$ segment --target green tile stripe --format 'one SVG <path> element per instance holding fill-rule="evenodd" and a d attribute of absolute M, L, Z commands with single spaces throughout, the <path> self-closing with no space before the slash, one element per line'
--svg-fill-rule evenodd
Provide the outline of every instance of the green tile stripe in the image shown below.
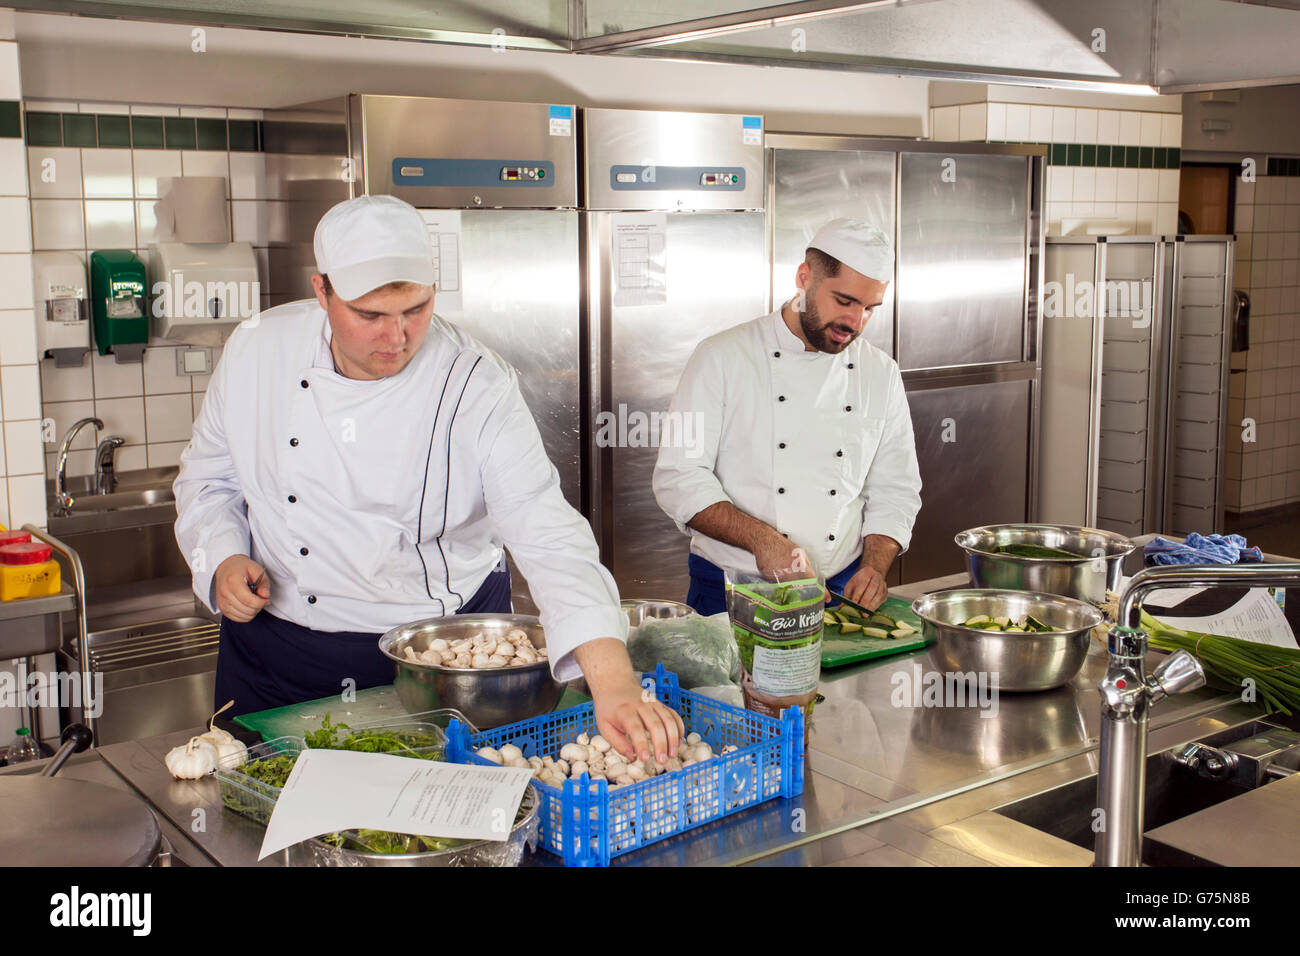
<path fill-rule="evenodd" d="M 1281 157 L 1271 156 L 1268 161 L 1267 168 L 1267 176 L 1300 176 L 1300 157 Z"/>
<path fill-rule="evenodd" d="M 260 151 L 264 149 L 260 121 L 214 118 L 168 117 L 141 115 L 65 113 L 23 109 L 20 102 L 0 100 L 0 138 L 25 138 L 29 146 L 97 148 L 151 148 L 247 151 Z"/>
<path fill-rule="evenodd" d="M 21 138 L 22 134 L 21 121 L 21 105 L 19 101 L 13 100 L 0 100 L 0 138 Z"/>
<path fill-rule="evenodd" d="M 1035 143 L 1024 141 L 989 141 L 994 143 L 1025 145 L 1040 145 L 1048 148 L 1047 161 L 1049 165 L 1104 168 L 1180 169 L 1182 151 L 1178 148 L 1125 146 L 1116 144 L 1106 145 L 1054 143 Z"/>

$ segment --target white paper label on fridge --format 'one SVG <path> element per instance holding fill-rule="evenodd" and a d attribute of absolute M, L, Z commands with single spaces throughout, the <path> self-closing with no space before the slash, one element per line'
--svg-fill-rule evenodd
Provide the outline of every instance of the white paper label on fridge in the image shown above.
<path fill-rule="evenodd" d="M 435 210 L 421 209 L 420 213 L 426 224 L 432 248 L 437 297 L 437 306 L 441 313 L 458 312 L 462 310 L 461 262 L 461 212 L 457 210 Z"/>
<path fill-rule="evenodd" d="M 572 136 L 572 107 L 551 105 L 549 109 L 549 136 Z"/>
<path fill-rule="evenodd" d="M 762 118 L 758 116 L 743 116 L 742 121 L 742 127 L 743 145 L 763 145 Z"/>
<path fill-rule="evenodd" d="M 369 829 L 446 838 L 506 841 L 533 771 L 529 768 L 468 766 L 385 754 L 309 748 L 300 754 L 269 819 L 258 859 L 313 837 L 345 830 Z"/>
<path fill-rule="evenodd" d="M 616 307 L 666 304 L 666 246 L 667 214 L 661 213 L 618 214 L 612 217 L 612 234 L 614 301 Z"/>

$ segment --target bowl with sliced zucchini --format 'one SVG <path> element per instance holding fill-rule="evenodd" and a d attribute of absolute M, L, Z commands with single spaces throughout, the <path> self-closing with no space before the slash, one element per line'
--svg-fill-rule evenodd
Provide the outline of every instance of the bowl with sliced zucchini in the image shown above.
<path fill-rule="evenodd" d="M 936 658 L 954 672 L 986 674 L 990 684 L 1002 691 L 1039 691 L 1058 687 L 1072 680 L 1082 667 L 1089 649 L 1091 629 L 1103 620 L 1102 612 L 1087 602 L 1054 594 L 1016 590 L 970 588 L 935 592 L 916 600 L 911 608 L 922 620 L 924 636 L 933 640 Z"/>
<path fill-rule="evenodd" d="M 1137 547 L 1129 538 L 1107 531 L 1079 526 L 1040 524 L 998 524 L 969 529 L 957 534 L 954 540 L 965 553 L 968 573 L 973 588 L 1013 589 L 1061 595 L 1100 604 L 1104 603 L 1107 590 L 1118 591 L 1125 559 Z"/>

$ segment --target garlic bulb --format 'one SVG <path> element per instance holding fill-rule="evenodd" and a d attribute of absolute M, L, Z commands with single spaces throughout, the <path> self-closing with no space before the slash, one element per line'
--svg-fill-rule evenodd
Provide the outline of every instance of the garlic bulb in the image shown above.
<path fill-rule="evenodd" d="M 164 758 L 165 766 L 175 779 L 198 779 L 215 771 L 218 761 L 218 753 L 215 745 L 196 736 L 190 739 L 186 744 L 173 748 Z"/>

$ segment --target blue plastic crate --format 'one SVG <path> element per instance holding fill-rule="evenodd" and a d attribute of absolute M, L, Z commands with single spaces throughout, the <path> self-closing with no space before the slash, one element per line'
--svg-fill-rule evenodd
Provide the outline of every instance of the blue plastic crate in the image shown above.
<path fill-rule="evenodd" d="M 643 675 L 642 683 L 682 717 L 688 733 L 698 733 L 716 752 L 712 759 L 612 790 L 604 780 L 567 780 L 563 790 L 532 780 L 541 798 L 539 844 L 571 866 L 603 866 L 618 856 L 776 798 L 789 798 L 801 794 L 804 787 L 804 716 L 801 708 L 787 708 L 779 720 L 680 689 L 676 676 L 659 665 L 656 672 Z M 589 703 L 475 734 L 455 720 L 448 727 L 447 761 L 489 764 L 473 752 L 480 747 L 514 744 L 527 756 L 558 755 L 563 745 L 584 732 L 596 733 L 593 704 Z M 739 749 L 724 755 L 721 748 L 734 745 Z"/>

